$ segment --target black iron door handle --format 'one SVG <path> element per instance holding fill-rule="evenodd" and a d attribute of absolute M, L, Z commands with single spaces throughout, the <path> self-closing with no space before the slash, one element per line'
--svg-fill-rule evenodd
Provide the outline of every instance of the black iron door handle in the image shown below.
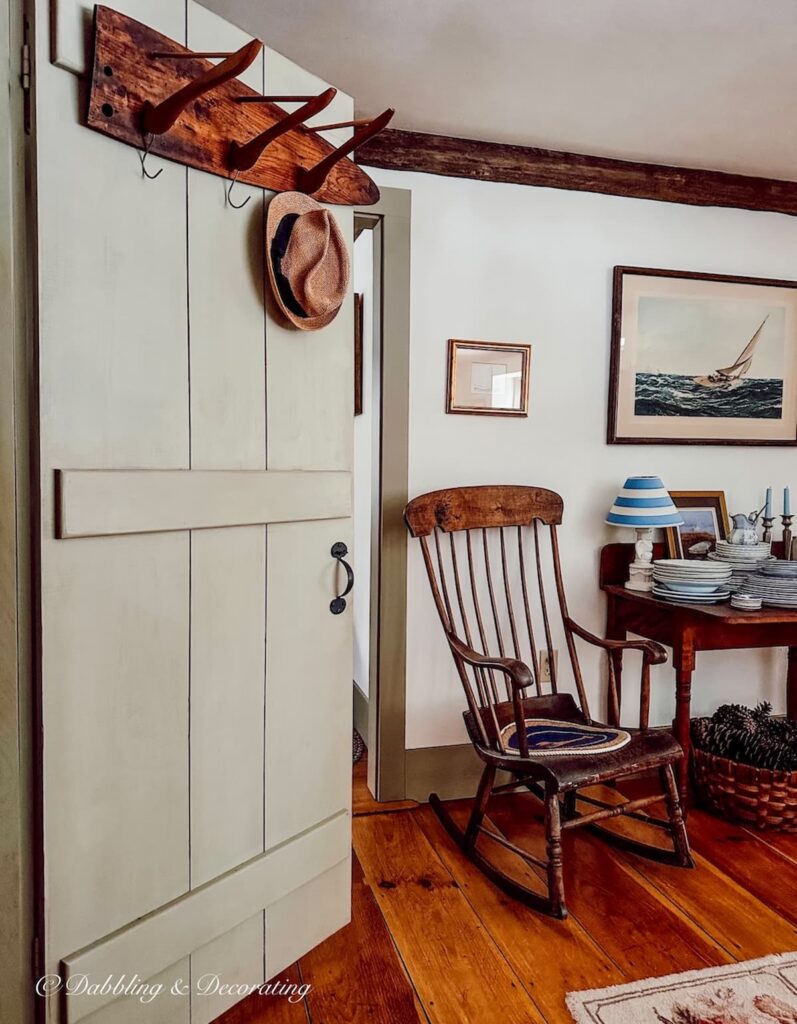
<path fill-rule="evenodd" d="M 330 604 L 330 609 L 331 613 L 337 615 L 342 613 L 346 607 L 346 602 L 345 598 L 350 592 L 354 585 L 354 575 L 353 570 L 349 563 L 345 561 L 345 557 L 348 553 L 348 549 L 345 543 L 341 542 L 336 542 L 331 549 L 331 554 L 345 570 L 347 578 L 347 584 L 343 592 L 332 600 Z"/>

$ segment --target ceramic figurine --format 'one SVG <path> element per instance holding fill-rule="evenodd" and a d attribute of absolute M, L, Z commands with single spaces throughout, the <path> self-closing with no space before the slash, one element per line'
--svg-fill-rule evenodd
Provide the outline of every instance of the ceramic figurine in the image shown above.
<path fill-rule="evenodd" d="M 756 528 L 756 523 L 758 516 L 758 512 L 752 512 L 749 516 L 742 514 L 737 514 L 732 516 L 733 527 L 728 538 L 729 543 L 741 545 L 754 545 L 758 543 L 758 536 Z"/>

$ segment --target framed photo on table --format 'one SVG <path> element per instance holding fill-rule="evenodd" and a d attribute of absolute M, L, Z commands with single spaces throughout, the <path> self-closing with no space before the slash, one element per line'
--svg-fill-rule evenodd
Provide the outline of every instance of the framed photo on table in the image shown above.
<path fill-rule="evenodd" d="M 446 413 L 527 417 L 530 373 L 531 346 L 527 344 L 469 341 L 450 339 L 448 343 L 448 373 Z"/>
<path fill-rule="evenodd" d="M 612 342 L 609 397 L 608 444 L 797 445 L 797 282 L 617 266 L 614 271 Z"/>
<path fill-rule="evenodd" d="M 704 560 L 709 552 L 715 550 L 717 540 L 725 540 L 730 532 L 730 524 L 724 491 L 670 491 L 670 496 L 685 522 L 680 526 L 666 529 L 667 552 L 670 558 Z"/>

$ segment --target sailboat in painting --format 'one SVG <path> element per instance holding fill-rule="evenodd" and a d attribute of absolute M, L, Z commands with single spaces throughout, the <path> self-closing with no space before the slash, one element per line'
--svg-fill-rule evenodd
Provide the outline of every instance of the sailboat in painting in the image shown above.
<path fill-rule="evenodd" d="M 732 365 L 716 370 L 708 376 L 697 376 L 693 378 L 695 384 L 705 387 L 727 391 L 733 390 L 741 385 L 749 372 L 753 361 L 754 352 L 769 316 L 767 315 Z"/>

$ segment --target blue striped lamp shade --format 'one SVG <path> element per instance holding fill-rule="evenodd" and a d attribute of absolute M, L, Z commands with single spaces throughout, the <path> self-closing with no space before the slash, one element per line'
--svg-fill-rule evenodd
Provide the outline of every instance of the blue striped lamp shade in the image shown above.
<path fill-rule="evenodd" d="M 640 529 L 658 527 L 667 527 L 680 525 L 684 522 L 661 479 L 655 476 L 638 476 L 628 478 L 608 514 L 606 520 L 609 525 L 630 527 Z"/>

